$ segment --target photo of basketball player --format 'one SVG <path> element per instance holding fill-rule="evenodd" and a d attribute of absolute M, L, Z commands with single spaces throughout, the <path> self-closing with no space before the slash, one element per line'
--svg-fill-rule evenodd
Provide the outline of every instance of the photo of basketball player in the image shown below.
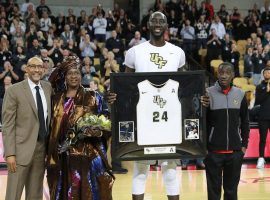
<path fill-rule="evenodd" d="M 184 120 L 185 134 L 185 140 L 188 140 L 199 139 L 199 119 L 186 119 Z"/>
<path fill-rule="evenodd" d="M 119 142 L 134 142 L 134 122 L 132 121 L 123 121 L 119 122 Z"/>

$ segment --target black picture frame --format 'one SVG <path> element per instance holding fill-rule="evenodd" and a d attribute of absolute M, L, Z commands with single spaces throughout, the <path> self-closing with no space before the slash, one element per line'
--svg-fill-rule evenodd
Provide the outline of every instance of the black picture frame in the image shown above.
<path fill-rule="evenodd" d="M 205 109 L 200 102 L 200 96 L 205 94 L 205 71 L 189 71 L 187 72 L 167 72 L 157 73 L 153 72 L 149 73 L 112 73 L 110 76 L 110 91 L 117 94 L 117 99 L 111 107 L 112 133 L 112 159 L 124 161 L 133 160 L 149 160 L 172 159 L 200 158 L 205 156 L 207 152 L 206 145 L 206 122 Z M 181 144 L 155 145 L 137 145 L 137 135 L 136 126 L 137 122 L 136 117 L 136 108 L 139 97 L 139 91 L 137 85 L 140 81 L 148 80 L 152 83 L 159 84 L 166 82 L 169 78 L 179 82 L 178 98 L 182 106 L 182 136 L 183 140 Z M 199 122 L 197 126 L 199 129 L 199 139 L 197 136 L 192 139 L 185 140 L 185 133 L 184 131 L 189 129 L 184 127 L 184 121 L 188 123 L 192 121 Z M 119 126 L 126 123 L 133 124 L 129 122 L 134 122 L 133 129 L 131 127 L 126 141 L 118 138 L 121 135 Z M 150 153 L 153 149 L 155 154 L 146 154 L 148 150 Z M 134 140 L 130 139 L 132 135 L 130 134 L 134 134 Z M 168 152 L 170 147 L 173 147 L 170 152 Z M 159 151 L 163 153 L 156 153 Z"/>

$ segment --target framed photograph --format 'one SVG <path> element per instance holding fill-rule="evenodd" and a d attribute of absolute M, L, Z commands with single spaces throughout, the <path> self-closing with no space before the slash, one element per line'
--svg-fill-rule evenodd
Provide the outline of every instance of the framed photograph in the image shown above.
<path fill-rule="evenodd" d="M 132 121 L 120 121 L 119 124 L 119 142 L 134 142 L 134 122 Z"/>
<path fill-rule="evenodd" d="M 153 73 L 112 73 L 110 77 L 110 90 L 117 94 L 117 100 L 112 106 L 111 114 L 112 124 L 112 155 L 113 159 L 124 160 L 148 160 L 189 158 L 191 157 L 198 158 L 206 155 L 205 112 L 200 102 L 200 98 L 205 92 L 205 78 L 204 71 L 191 71 L 189 72 L 175 72 Z"/>
<path fill-rule="evenodd" d="M 185 138 L 185 140 L 195 140 L 199 139 L 199 119 L 185 119 L 184 122 Z"/>

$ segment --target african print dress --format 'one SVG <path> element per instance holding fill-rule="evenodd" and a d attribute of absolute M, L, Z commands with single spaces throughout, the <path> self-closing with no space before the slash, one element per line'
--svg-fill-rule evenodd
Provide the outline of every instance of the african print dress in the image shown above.
<path fill-rule="evenodd" d="M 98 111 L 97 98 L 96 100 L 95 92 L 87 91 L 81 87 L 78 91 L 76 97 L 72 98 L 65 98 L 65 92 L 54 96 L 53 101 L 53 108 L 52 129 L 48 145 L 47 172 L 47 176 L 50 193 L 50 199 L 55 200 L 112 200 L 112 187 L 114 179 L 113 175 L 111 173 L 111 169 L 107 161 L 106 152 L 106 141 L 111 133 L 104 131 L 88 131 L 84 132 L 84 137 L 78 137 L 78 132 L 73 131 L 76 121 L 86 113 L 96 115 Z M 76 138 L 76 142 L 72 145 L 68 145 L 70 137 Z"/>

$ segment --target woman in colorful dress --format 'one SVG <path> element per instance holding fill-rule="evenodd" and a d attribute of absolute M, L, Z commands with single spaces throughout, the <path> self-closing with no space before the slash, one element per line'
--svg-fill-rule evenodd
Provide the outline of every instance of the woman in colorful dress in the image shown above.
<path fill-rule="evenodd" d="M 75 56 L 67 56 L 59 67 L 55 69 L 50 78 L 52 86 L 55 90 L 55 94 L 53 97 L 53 111 L 51 132 L 48 144 L 47 171 L 47 176 L 51 200 L 67 200 L 71 199 L 76 200 L 112 200 L 112 187 L 114 180 L 106 155 L 106 141 L 110 135 L 110 132 L 89 124 L 78 129 L 78 123 L 85 115 L 95 117 L 102 111 L 100 99 L 96 98 L 95 92 L 84 89 L 81 85 L 81 64 L 79 58 Z"/>

